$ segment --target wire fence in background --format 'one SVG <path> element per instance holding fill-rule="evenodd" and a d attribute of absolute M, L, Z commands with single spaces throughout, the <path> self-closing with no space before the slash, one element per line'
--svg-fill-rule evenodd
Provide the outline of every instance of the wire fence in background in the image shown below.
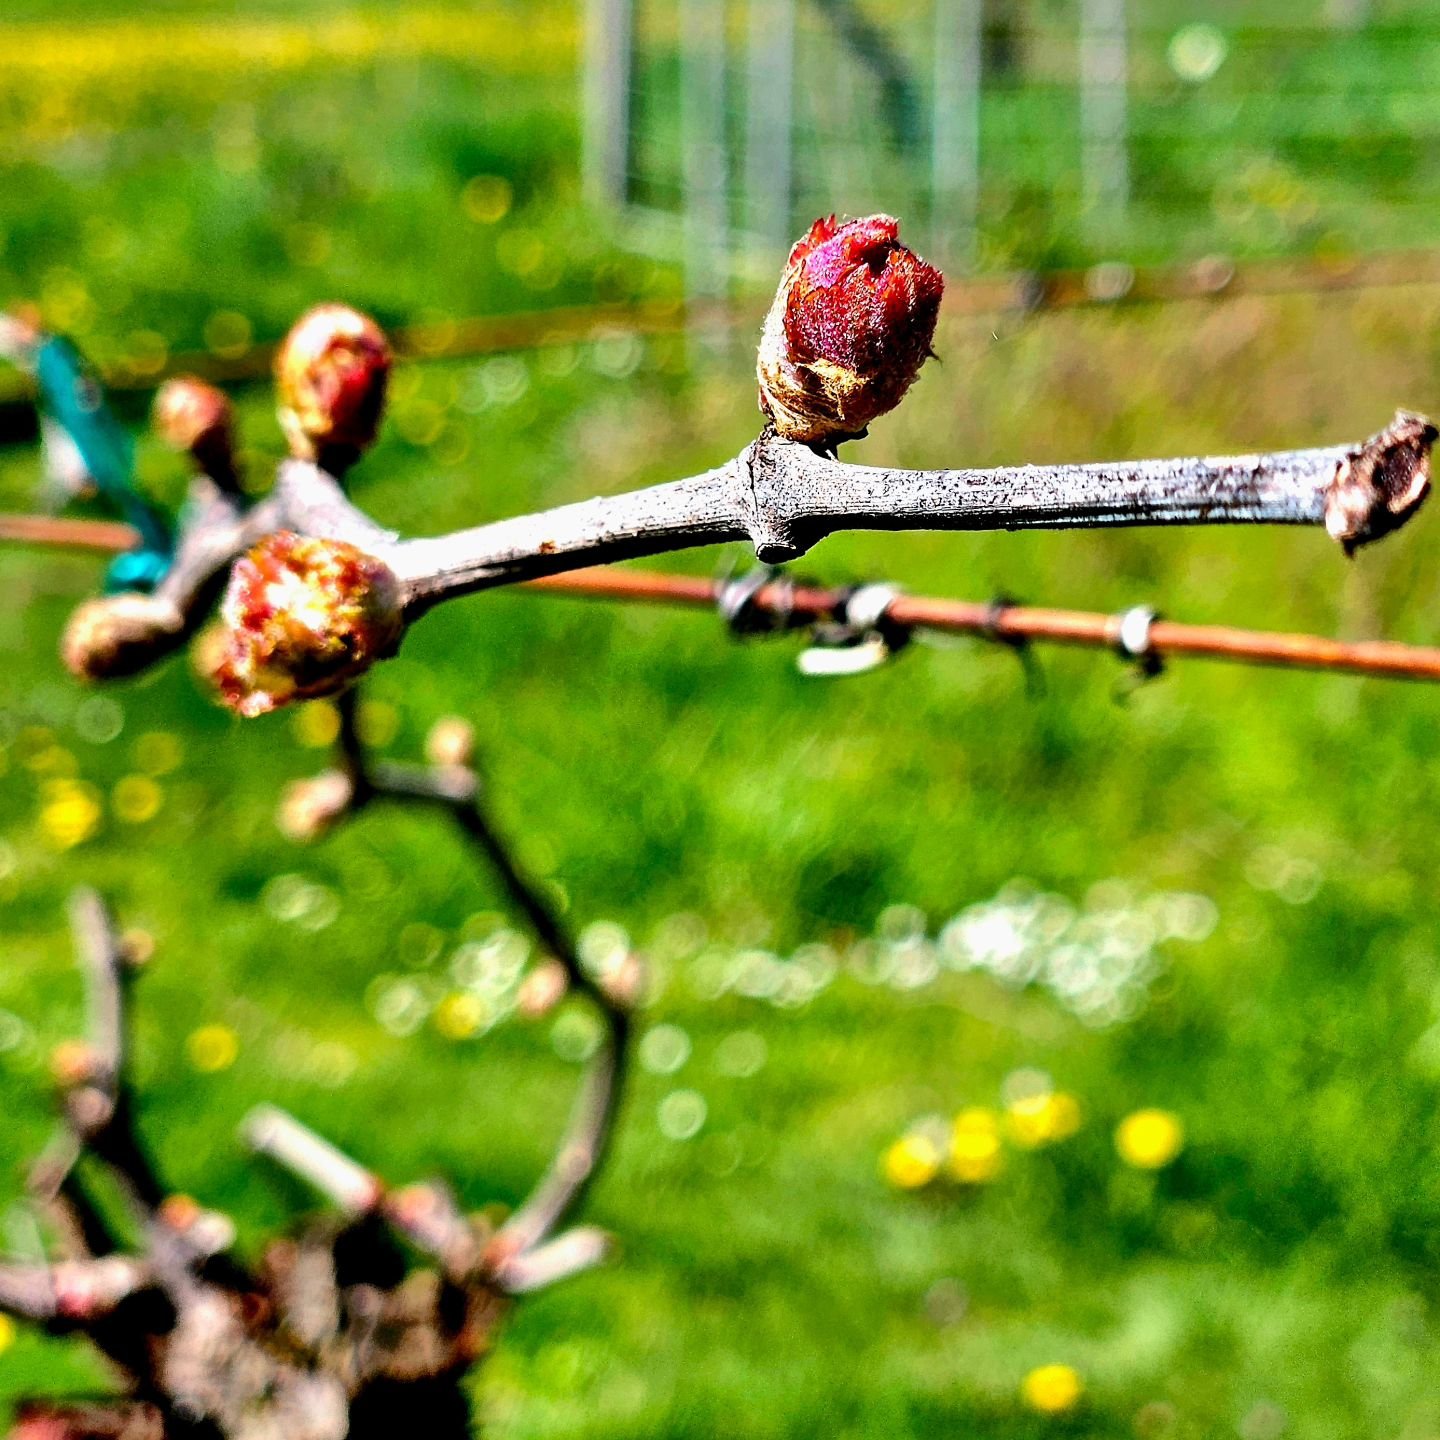
<path fill-rule="evenodd" d="M 1206 256 L 1329 256 L 1435 244 L 1440 193 L 1440 4 L 1318 0 L 1289 4 L 1181 6 L 1166 0 L 767 0 L 587 0 L 586 177 L 591 197 L 628 215 L 631 244 L 685 261 L 692 300 L 706 302 L 773 265 L 774 251 L 819 213 L 887 210 L 905 217 L 908 235 L 953 272 L 1080 265 L 1107 258 L 1156 263 Z"/>

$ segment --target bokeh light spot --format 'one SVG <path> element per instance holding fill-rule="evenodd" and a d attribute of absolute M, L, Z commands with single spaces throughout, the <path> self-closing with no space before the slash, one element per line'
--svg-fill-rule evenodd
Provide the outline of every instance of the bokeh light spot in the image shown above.
<path fill-rule="evenodd" d="M 463 210 L 471 220 L 479 224 L 494 224 L 504 218 L 513 206 L 513 187 L 505 177 L 490 175 L 478 175 L 469 180 L 463 188 L 461 198 Z"/>
<path fill-rule="evenodd" d="M 688 1034 L 681 1028 L 672 1024 L 661 1024 L 653 1027 L 645 1034 L 638 1048 L 638 1057 L 643 1068 L 654 1074 L 663 1075 L 673 1074 L 682 1068 L 690 1056 L 692 1047 Z"/>
<path fill-rule="evenodd" d="M 238 359 L 247 353 L 253 337 L 252 323 L 244 314 L 233 310 L 216 310 L 205 322 L 203 336 L 206 346 L 213 354 L 226 359 Z"/>
<path fill-rule="evenodd" d="M 113 787 L 111 799 L 112 810 L 118 820 L 128 824 L 141 824 L 153 819 L 160 809 L 163 802 L 163 790 L 149 775 L 125 775 Z"/>
<path fill-rule="evenodd" d="M 339 711 L 335 705 L 327 701 L 308 701 L 293 713 L 292 726 L 296 739 L 300 744 L 310 748 L 325 748 L 334 743 L 338 737 L 341 723 Z"/>
<path fill-rule="evenodd" d="M 482 1030 L 488 1017 L 485 1004 L 476 994 L 468 992 L 454 992 L 444 997 L 436 1007 L 433 1020 L 436 1029 L 446 1039 L 460 1041 L 472 1038 Z"/>
<path fill-rule="evenodd" d="M 157 777 L 167 774 L 178 768 L 183 758 L 183 748 L 177 736 L 169 732 L 153 731 L 142 734 L 136 741 L 134 749 L 136 766 L 146 774 Z"/>
<path fill-rule="evenodd" d="M 682 1089 L 671 1092 L 660 1101 L 657 1112 L 657 1123 L 662 1134 L 675 1141 L 683 1141 L 693 1138 L 703 1128 L 708 1112 L 706 1101 L 698 1092 L 690 1089 Z"/>
<path fill-rule="evenodd" d="M 235 1063 L 239 1052 L 239 1040 L 234 1030 L 223 1024 L 216 1023 L 202 1026 L 193 1031 L 186 1039 L 186 1051 L 190 1064 L 198 1073 L 211 1074 L 225 1070 Z"/>

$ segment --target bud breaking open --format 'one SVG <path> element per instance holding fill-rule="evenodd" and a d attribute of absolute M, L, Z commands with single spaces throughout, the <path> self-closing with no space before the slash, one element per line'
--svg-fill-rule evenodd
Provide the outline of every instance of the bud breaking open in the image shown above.
<path fill-rule="evenodd" d="M 811 444 L 833 444 L 863 435 L 869 423 L 897 405 L 929 356 L 944 285 L 943 275 L 898 242 L 898 221 L 878 215 L 838 224 L 833 216 L 818 220 L 792 250 L 762 334 L 757 363 L 761 407 L 782 437 Z"/>
<path fill-rule="evenodd" d="M 384 405 L 391 362 L 390 346 L 376 323 L 351 307 L 327 303 L 307 311 L 292 328 L 277 353 L 276 368 L 280 421 L 295 456 L 329 463 L 329 468 L 343 468 L 374 441 Z"/>
<path fill-rule="evenodd" d="M 160 439 L 170 448 L 189 454 L 200 471 L 230 489 L 237 483 L 234 456 L 233 414 L 228 397 L 217 388 L 195 377 L 179 376 L 166 381 L 156 395 L 152 415 L 154 427 Z"/>
<path fill-rule="evenodd" d="M 303 537 L 284 531 L 269 535 L 235 564 L 221 609 L 226 631 L 225 647 L 211 675 L 225 704 L 243 716 L 254 717 L 291 702 L 335 693 L 397 647 L 404 628 L 398 581 L 387 565 L 344 541 Z"/>

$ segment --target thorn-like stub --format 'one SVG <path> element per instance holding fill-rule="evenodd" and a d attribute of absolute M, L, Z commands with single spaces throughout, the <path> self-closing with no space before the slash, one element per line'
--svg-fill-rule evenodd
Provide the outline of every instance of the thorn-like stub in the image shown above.
<path fill-rule="evenodd" d="M 1430 491 L 1430 452 L 1440 432 L 1426 416 L 1399 410 L 1390 425 L 1339 461 L 1326 497 L 1325 522 L 1328 533 L 1344 547 L 1347 555 L 1401 527 L 1420 506 Z"/>

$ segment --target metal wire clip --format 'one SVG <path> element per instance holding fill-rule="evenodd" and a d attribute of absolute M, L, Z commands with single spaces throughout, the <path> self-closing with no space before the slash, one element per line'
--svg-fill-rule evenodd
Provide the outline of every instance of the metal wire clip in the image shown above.
<path fill-rule="evenodd" d="M 1139 683 L 1154 679 L 1164 671 L 1164 661 L 1153 640 L 1153 625 L 1160 618 L 1157 611 L 1147 606 L 1135 606 L 1112 617 L 1110 630 L 1112 647 L 1120 657 L 1134 665 Z"/>
<path fill-rule="evenodd" d="M 776 567 L 761 565 L 739 574 L 732 572 L 716 585 L 716 607 L 732 637 L 738 639 L 752 638 L 785 631 L 795 627 L 790 610 L 793 582 Z M 780 591 L 778 604 L 762 607 L 758 602 L 759 593 L 772 584 Z"/>
<path fill-rule="evenodd" d="M 902 592 L 895 586 L 883 582 L 857 586 L 847 594 L 833 623 L 816 626 L 812 644 L 797 657 L 797 667 L 803 675 L 829 678 L 866 673 L 884 664 L 909 643 L 912 633 L 909 627 L 896 624 L 888 613 Z"/>

